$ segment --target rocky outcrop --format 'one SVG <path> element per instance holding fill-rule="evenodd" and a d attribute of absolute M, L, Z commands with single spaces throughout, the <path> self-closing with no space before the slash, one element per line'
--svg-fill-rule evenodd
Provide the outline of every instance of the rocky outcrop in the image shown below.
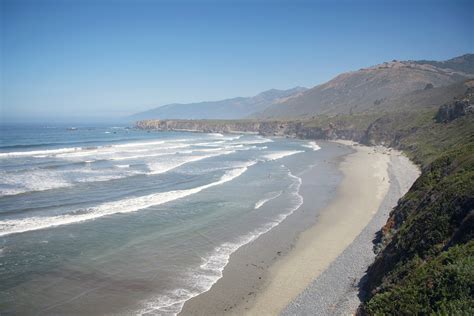
<path fill-rule="evenodd" d="M 144 120 L 136 122 L 136 127 L 140 129 L 167 131 L 187 131 L 194 132 L 217 133 L 236 133 L 241 132 L 258 133 L 260 124 L 261 123 L 248 121 L 247 122 L 229 121 L 194 120 Z"/>
<path fill-rule="evenodd" d="M 364 140 L 365 132 L 345 126 L 340 126 L 330 123 L 326 127 L 314 126 L 310 126 L 307 121 L 257 121 L 253 120 L 231 121 L 201 120 L 144 120 L 136 122 L 136 127 L 140 129 L 166 131 L 182 131 L 212 133 L 253 133 L 265 136 L 281 136 L 305 139 L 342 139 L 360 141 Z"/>
<path fill-rule="evenodd" d="M 474 80 L 468 80 L 465 84 L 468 88 L 465 94 L 462 99 L 457 99 L 450 103 L 445 104 L 440 107 L 434 119 L 439 123 L 446 123 L 456 119 L 462 116 L 468 115 L 474 113 Z"/>
<path fill-rule="evenodd" d="M 438 123 L 444 123 L 449 122 L 457 118 L 465 115 L 469 113 L 474 113 L 474 107 L 469 104 L 469 100 L 458 100 L 450 104 L 446 104 L 440 107 L 437 113 L 435 118 Z"/>
<path fill-rule="evenodd" d="M 298 129 L 298 122 L 288 122 L 268 121 L 260 122 L 253 120 L 236 121 L 200 120 L 144 120 L 136 123 L 136 127 L 142 129 L 166 131 L 185 131 L 211 133 L 253 133 L 263 135 L 283 136 L 283 135 L 295 137 Z"/>

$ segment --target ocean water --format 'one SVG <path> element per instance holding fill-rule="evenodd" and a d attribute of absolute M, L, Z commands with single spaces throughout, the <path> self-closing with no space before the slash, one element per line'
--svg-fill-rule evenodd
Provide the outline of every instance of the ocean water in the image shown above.
<path fill-rule="evenodd" d="M 0 313 L 25 314 L 177 314 L 187 300 L 208 290 L 220 278 L 231 254 L 277 226 L 304 203 L 300 190 L 302 181 L 298 174 L 308 166 L 324 159 L 319 146 L 313 142 L 235 134 L 231 135 L 142 131 L 121 126 L 84 126 L 73 128 L 62 126 L 3 126 L 0 130 Z"/>

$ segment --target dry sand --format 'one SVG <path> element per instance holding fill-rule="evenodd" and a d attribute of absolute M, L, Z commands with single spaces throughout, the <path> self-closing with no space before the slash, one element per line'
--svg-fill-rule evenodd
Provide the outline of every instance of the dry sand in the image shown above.
<path fill-rule="evenodd" d="M 355 146 L 356 152 L 347 156 L 340 164 L 340 168 L 344 176 L 336 197 L 321 214 L 316 224 L 301 234 L 293 250 L 287 255 L 270 267 L 268 282 L 260 293 L 256 295 L 253 304 L 247 309 L 237 309 L 233 312 L 240 314 L 265 315 L 275 315 L 279 313 L 309 285 L 351 243 L 369 222 L 378 209 L 389 187 L 388 175 L 387 171 L 390 155 L 383 153 L 385 150 L 362 146 Z M 352 143 L 343 142 L 348 146 Z"/>
<path fill-rule="evenodd" d="M 265 269 L 261 284 L 251 289 L 244 301 L 236 295 L 233 299 L 225 295 L 225 300 L 236 300 L 231 309 L 223 309 L 213 304 L 224 299 L 214 288 L 206 295 L 215 299 L 195 297 L 194 303 L 186 305 L 182 315 L 192 314 L 207 315 L 216 314 L 251 315 L 276 315 L 284 311 L 288 315 L 305 313 L 316 314 L 319 306 L 317 301 L 310 302 L 318 305 L 306 304 L 314 297 L 312 293 L 301 299 L 301 294 L 311 287 L 321 274 L 339 257 L 343 257 L 341 254 L 356 242 L 374 218 L 381 217 L 374 226 L 384 222 L 389 210 L 384 209 L 381 216 L 380 209 L 387 208 L 385 201 L 389 188 L 393 189 L 390 183 L 389 166 L 392 158 L 401 154 L 386 148 L 360 146 L 351 142 L 339 141 L 339 143 L 352 147 L 356 151 L 345 156 L 338 166 L 344 176 L 333 199 L 320 211 L 316 222 L 298 236 L 291 250 L 283 251 L 284 255 L 274 260 Z M 336 284 L 340 279 L 347 283 L 350 275 L 335 275 Z M 319 288 L 330 290 L 335 285 L 331 284 L 318 284 Z M 394 201 L 400 197 L 400 190 L 394 190 Z M 368 239 L 379 227 L 367 232 Z M 363 242 L 368 244 L 366 252 L 370 252 L 370 243 L 365 238 Z M 308 310 L 301 309 L 302 305 L 312 307 Z M 331 301 L 338 301 L 340 297 L 331 297 Z M 366 259 L 372 255 L 359 254 Z M 234 282 L 235 286 L 242 286 L 241 282 Z M 236 276 L 227 279 L 236 281 Z M 240 278 L 246 279 L 242 274 Z M 354 290 L 353 297 L 357 294 Z M 398 159 L 392 159 L 397 163 Z M 324 292 L 319 294 L 325 296 Z"/>

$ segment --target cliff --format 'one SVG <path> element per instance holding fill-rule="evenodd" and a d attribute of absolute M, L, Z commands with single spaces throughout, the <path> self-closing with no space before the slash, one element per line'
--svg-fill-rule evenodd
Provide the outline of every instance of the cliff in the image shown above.
<path fill-rule="evenodd" d="M 333 124 L 330 120 L 327 124 L 313 125 L 314 121 L 259 121 L 253 120 L 231 121 L 195 120 L 145 120 L 136 122 L 136 127 L 140 129 L 166 131 L 182 131 L 212 133 L 253 133 L 265 136 L 281 136 L 308 139 L 348 139 L 363 142 L 365 139 L 365 131 L 354 126 L 347 125 L 342 121 L 336 119 Z"/>

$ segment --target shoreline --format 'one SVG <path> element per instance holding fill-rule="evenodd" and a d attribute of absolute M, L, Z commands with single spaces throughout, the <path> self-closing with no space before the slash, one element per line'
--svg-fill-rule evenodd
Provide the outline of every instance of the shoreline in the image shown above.
<path fill-rule="evenodd" d="M 351 146 L 357 151 L 346 156 L 339 166 L 344 177 L 337 191 L 337 195 L 321 213 L 317 223 L 300 235 L 291 253 L 277 262 L 269 270 L 270 277 L 262 292 L 257 295 L 253 303 L 249 306 L 244 306 L 236 313 L 246 313 L 255 315 L 278 314 L 309 286 L 313 280 L 321 274 L 351 243 L 369 222 L 378 209 L 389 188 L 387 167 L 388 169 L 389 156 L 381 152 L 379 148 L 373 148 L 362 146 Z M 337 142 L 346 145 L 354 145 L 348 142 Z"/>
<path fill-rule="evenodd" d="M 211 290 L 196 297 L 186 303 L 180 315 L 194 314 L 207 315 L 223 313 L 240 315 L 245 314 L 255 315 L 270 314 L 278 314 L 284 311 L 289 315 L 302 310 L 297 308 L 306 303 L 300 297 L 321 274 L 326 271 L 368 225 L 374 216 L 379 213 L 383 202 L 388 195 L 393 176 L 389 171 L 392 155 L 402 155 L 397 151 L 381 147 L 368 147 L 345 141 L 332 142 L 354 150 L 354 152 L 344 155 L 337 164 L 337 168 L 343 175 L 334 197 L 330 198 L 317 215 L 317 221 L 295 236 L 291 245 L 280 251 L 270 263 L 261 267 L 262 272 L 258 282 L 247 283 L 248 296 L 243 298 L 240 291 L 230 291 L 235 297 L 225 297 L 226 304 L 216 307 L 216 297 L 223 298 L 216 283 Z M 221 284 L 227 279 L 227 287 L 232 285 L 232 279 L 237 282 L 249 282 L 236 279 L 237 275 L 228 272 L 226 267 Z M 221 308 L 225 305 L 229 306 L 229 301 L 234 303 L 228 308 Z M 397 193 L 397 200 L 404 194 Z M 387 216 L 391 208 L 385 211 Z"/>
<path fill-rule="evenodd" d="M 319 276 L 282 311 L 281 315 L 309 314 L 316 315 L 343 315 L 354 314 L 361 302 L 361 297 L 365 294 L 358 291 L 363 284 L 367 268 L 374 262 L 376 255 L 373 242 L 377 234 L 386 223 L 392 209 L 396 206 L 398 201 L 409 189 L 420 174 L 418 167 L 399 151 L 391 151 L 388 169 L 390 185 L 389 189 L 376 213 L 368 224 L 354 240 Z"/>

